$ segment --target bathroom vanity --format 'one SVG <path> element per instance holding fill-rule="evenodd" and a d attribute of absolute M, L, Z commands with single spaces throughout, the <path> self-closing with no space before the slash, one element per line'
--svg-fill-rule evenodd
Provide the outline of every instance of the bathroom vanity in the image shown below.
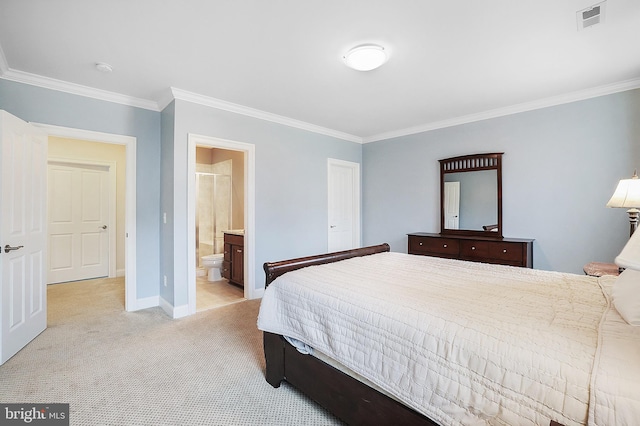
<path fill-rule="evenodd" d="M 243 233 L 230 231 L 224 233 L 224 258 L 222 270 L 222 276 L 227 279 L 230 283 L 243 287 L 244 287 L 244 237 Z"/>

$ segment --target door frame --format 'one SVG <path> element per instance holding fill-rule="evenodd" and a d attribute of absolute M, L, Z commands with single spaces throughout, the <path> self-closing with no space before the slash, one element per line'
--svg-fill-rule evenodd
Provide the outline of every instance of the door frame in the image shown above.
<path fill-rule="evenodd" d="M 111 278 L 117 276 L 116 265 L 116 209 L 116 186 L 117 182 L 116 175 L 116 162 L 112 161 L 102 161 L 75 159 L 60 157 L 48 157 L 47 166 L 54 164 L 64 166 L 68 165 L 71 167 L 94 166 L 107 168 L 109 185 L 108 204 L 109 213 L 108 224 L 108 239 L 109 245 L 108 256 L 108 277 Z M 47 190 L 51 190 L 50 185 Z"/>
<path fill-rule="evenodd" d="M 36 123 L 30 123 L 41 129 L 51 136 L 96 142 L 124 145 L 126 158 L 125 173 L 126 186 L 125 193 L 125 311 L 133 311 L 145 308 L 150 306 L 138 306 L 136 276 L 136 201 L 136 151 L 137 137 L 107 133 Z"/>
<path fill-rule="evenodd" d="M 328 158 L 327 165 L 327 201 L 331 200 L 331 181 L 332 167 L 335 166 L 350 168 L 352 171 L 354 176 L 352 189 L 353 199 L 353 204 L 354 208 L 352 213 L 353 217 L 352 240 L 355 244 L 355 248 L 361 247 L 362 243 L 361 236 L 361 197 L 360 174 L 360 163 L 337 159 L 332 158 Z M 327 247 L 330 252 L 332 250 L 329 248 L 330 236 L 330 229 L 331 213 L 329 210 L 329 205 L 327 205 Z"/>
<path fill-rule="evenodd" d="M 247 300 L 261 297 L 264 290 L 255 288 L 255 145 L 247 143 L 228 140 L 189 133 L 188 139 L 187 180 L 188 184 L 187 195 L 187 247 L 188 307 L 189 315 L 196 313 L 196 273 L 195 226 L 196 197 L 195 190 L 196 155 L 196 146 L 203 146 L 234 151 L 240 151 L 244 153 L 244 176 L 245 180 L 244 197 L 244 227 L 245 231 L 244 238 L 245 243 L 244 258 L 244 296 Z"/>

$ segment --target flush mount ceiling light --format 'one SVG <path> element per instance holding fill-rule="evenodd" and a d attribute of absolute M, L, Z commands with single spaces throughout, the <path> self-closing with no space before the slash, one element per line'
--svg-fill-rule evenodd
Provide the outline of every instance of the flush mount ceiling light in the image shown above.
<path fill-rule="evenodd" d="M 360 71 L 368 71 L 379 67 L 387 61 L 387 56 L 384 48 L 381 46 L 373 44 L 366 44 L 364 45 L 360 45 L 353 48 L 343 56 L 346 65 L 353 69 Z"/>

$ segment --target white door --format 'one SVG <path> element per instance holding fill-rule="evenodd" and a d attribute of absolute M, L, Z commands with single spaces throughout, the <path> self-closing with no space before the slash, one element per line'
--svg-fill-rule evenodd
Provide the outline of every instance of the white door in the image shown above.
<path fill-rule="evenodd" d="M 0 364 L 4 363 L 45 329 L 47 316 L 46 293 L 46 187 L 47 135 L 43 132 L 4 111 L 0 111 L 0 207 L 0 273 L 1 277 L 0 312 Z"/>
<path fill-rule="evenodd" d="M 49 189 L 48 193 L 49 241 L 48 284 L 109 276 L 109 174 L 108 167 L 82 164 L 52 163 L 49 167 L 48 175 Z"/>
<path fill-rule="evenodd" d="M 328 233 L 328 252 L 352 249 L 360 246 L 360 177 L 359 164 L 342 160 L 328 159 L 328 222 L 329 226 Z"/>
<path fill-rule="evenodd" d="M 444 209 L 445 229 L 459 229 L 459 214 L 460 192 L 460 182 L 444 182 Z"/>

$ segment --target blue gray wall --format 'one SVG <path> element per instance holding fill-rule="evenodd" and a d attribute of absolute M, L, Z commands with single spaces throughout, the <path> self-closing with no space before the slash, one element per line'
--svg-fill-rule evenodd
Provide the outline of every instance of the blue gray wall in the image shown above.
<path fill-rule="evenodd" d="M 159 270 L 159 240 L 160 154 L 160 113 L 103 101 L 0 79 L 0 108 L 26 121 L 113 134 L 132 136 L 137 137 L 136 150 L 137 161 L 136 178 L 137 183 L 136 194 L 137 263 L 136 274 L 137 299 L 158 296 Z"/>
<path fill-rule="evenodd" d="M 174 199 L 174 188 L 173 181 L 174 177 L 173 160 L 175 119 L 175 102 L 171 102 L 162 112 L 161 117 L 162 134 L 161 135 L 161 179 L 160 214 L 163 215 L 166 211 L 167 217 L 167 224 L 164 223 L 164 217 L 160 218 L 161 225 L 160 232 L 161 247 L 160 254 L 160 297 L 170 304 L 174 303 L 173 290 L 173 284 L 174 269 L 173 252 L 167 248 L 174 246 L 173 221 L 173 215 L 172 215 Z M 165 288 L 163 276 L 167 277 L 167 285 Z"/>
<path fill-rule="evenodd" d="M 589 261 L 612 261 L 628 239 L 629 228 L 628 217 L 624 209 L 611 209 L 604 207 L 620 179 L 630 177 L 635 168 L 640 168 L 640 89 L 576 102 L 363 145 L 363 240 L 365 244 L 390 243 L 393 251 L 407 252 L 407 232 L 439 232 L 439 159 L 461 155 L 486 152 L 504 152 L 503 163 L 503 232 L 505 237 L 534 238 L 534 268 L 582 273 L 582 266 Z"/>
<path fill-rule="evenodd" d="M 264 287 L 264 274 L 262 267 L 263 262 L 327 252 L 328 206 L 328 192 L 327 159 L 332 158 L 361 163 L 362 145 L 242 115 L 232 113 L 180 100 L 175 100 L 174 141 L 169 141 L 163 136 L 163 153 L 173 150 L 172 167 L 163 159 L 163 172 L 168 169 L 173 174 L 171 184 L 163 177 L 162 197 L 173 198 L 173 204 L 169 214 L 167 227 L 173 229 L 173 246 L 163 245 L 162 259 L 173 259 L 173 276 L 168 289 L 174 293 L 173 306 L 187 305 L 187 173 L 188 133 L 255 145 L 255 288 Z"/>

